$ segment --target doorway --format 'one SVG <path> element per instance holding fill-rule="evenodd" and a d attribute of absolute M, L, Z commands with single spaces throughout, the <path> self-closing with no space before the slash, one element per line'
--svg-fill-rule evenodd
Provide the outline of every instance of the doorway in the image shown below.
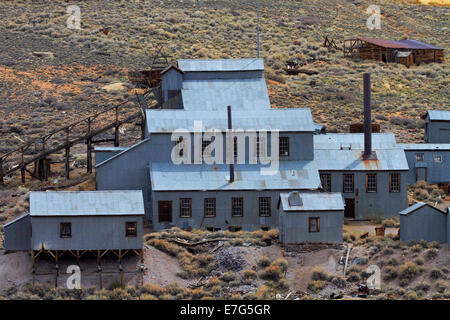
<path fill-rule="evenodd" d="M 355 218 L 355 199 L 345 199 L 345 204 L 344 217 L 347 218 Z"/>
<path fill-rule="evenodd" d="M 387 61 L 386 55 L 384 52 L 382 55 L 382 60 L 385 64 Z"/>
<path fill-rule="evenodd" d="M 427 181 L 427 168 L 423 167 L 418 167 L 420 168 L 416 168 L 416 181 Z"/>
<path fill-rule="evenodd" d="M 158 221 L 161 222 L 172 222 L 172 201 L 158 201 Z"/>

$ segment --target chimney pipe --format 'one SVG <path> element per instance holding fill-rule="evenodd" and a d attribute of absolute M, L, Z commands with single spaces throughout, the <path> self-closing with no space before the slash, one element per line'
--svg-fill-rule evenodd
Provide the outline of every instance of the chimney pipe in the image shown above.
<path fill-rule="evenodd" d="M 232 121 L 231 110 L 231 106 L 227 106 L 228 122 L 228 129 L 231 130 L 232 128 Z M 234 182 L 234 164 L 232 163 L 230 163 L 230 182 Z M 234 145 L 233 145 L 227 150 L 233 152 L 234 152 Z M 229 143 L 234 144 L 234 139 Z M 234 160 L 234 155 L 233 158 Z M 231 135 L 230 136 L 231 138 Z"/>
<path fill-rule="evenodd" d="M 371 84 L 370 73 L 364 73 L 363 77 L 364 83 L 364 147 L 363 160 L 372 160 L 377 158 L 374 152 L 372 152 L 372 138 L 371 103 Z"/>

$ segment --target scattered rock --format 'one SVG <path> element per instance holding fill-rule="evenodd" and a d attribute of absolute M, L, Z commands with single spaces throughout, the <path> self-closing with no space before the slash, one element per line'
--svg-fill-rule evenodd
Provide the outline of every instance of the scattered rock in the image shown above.
<path fill-rule="evenodd" d="M 222 272 L 231 271 L 237 272 L 243 270 L 246 264 L 245 260 L 242 258 L 240 249 L 237 247 L 222 247 L 213 254 L 217 262 L 217 267 L 216 269 Z"/>
<path fill-rule="evenodd" d="M 102 89 L 108 92 L 108 93 L 117 92 L 121 92 L 129 90 L 125 83 L 121 83 L 119 82 L 117 83 L 113 83 L 102 87 Z"/>

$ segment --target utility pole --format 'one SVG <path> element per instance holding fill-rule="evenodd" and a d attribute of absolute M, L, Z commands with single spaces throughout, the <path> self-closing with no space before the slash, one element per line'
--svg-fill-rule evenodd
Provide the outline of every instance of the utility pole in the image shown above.
<path fill-rule="evenodd" d="M 260 21 L 260 5 L 259 0 L 257 2 L 257 58 L 260 58 L 260 27 L 259 29 Z"/>

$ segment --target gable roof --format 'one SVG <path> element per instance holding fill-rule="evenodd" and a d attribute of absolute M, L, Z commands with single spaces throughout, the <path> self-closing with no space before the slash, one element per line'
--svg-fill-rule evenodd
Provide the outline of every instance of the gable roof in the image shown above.
<path fill-rule="evenodd" d="M 280 198 L 282 206 L 283 211 L 343 211 L 345 206 L 341 193 L 326 193 L 322 192 L 312 193 L 301 193 L 297 191 L 293 191 L 289 193 L 281 193 Z M 289 201 L 289 197 L 297 193 L 301 201 L 300 205 L 296 204 L 292 205 Z"/>
<path fill-rule="evenodd" d="M 30 192 L 30 216 L 95 216 L 102 215 L 106 216 L 129 215 L 145 215 L 142 190 L 116 190 L 114 191 L 49 191 L 45 192 L 41 191 L 34 191 Z"/>
<path fill-rule="evenodd" d="M 427 114 L 431 121 L 450 121 L 450 111 L 444 110 L 429 110 L 428 109 Z"/>
<path fill-rule="evenodd" d="M 250 58 L 246 59 L 181 59 L 177 61 L 179 68 L 185 72 L 211 72 L 236 71 L 247 71 L 264 70 L 264 65 L 262 59 L 254 58 Z"/>
<path fill-rule="evenodd" d="M 174 69 L 179 72 L 183 74 L 184 72 L 176 66 L 172 65 L 170 65 L 168 66 L 161 71 L 160 74 L 162 75 L 169 71 L 169 70 Z"/>
<path fill-rule="evenodd" d="M 416 202 L 416 203 L 403 210 L 398 213 L 401 215 L 408 215 L 422 208 L 427 206 L 441 213 L 446 214 L 448 213 L 444 211 L 443 211 L 427 203 L 421 202 Z"/>
<path fill-rule="evenodd" d="M 235 110 L 232 106 L 232 126 L 234 129 L 279 130 L 283 132 L 314 132 L 314 127 L 311 113 L 308 108 L 275 109 L 261 110 Z M 221 111 L 213 112 L 206 110 L 161 109 L 147 109 L 146 112 L 147 129 L 149 133 L 171 133 L 178 129 L 184 129 L 194 133 L 194 121 L 202 121 L 202 130 L 215 129 L 226 131 L 228 127 L 226 105 L 224 105 Z"/>
<path fill-rule="evenodd" d="M 202 164 L 177 165 L 170 163 L 152 163 L 150 170 L 150 178 L 153 191 L 209 191 L 250 190 L 290 190 L 294 189 L 313 190 L 318 189 L 320 185 L 320 179 L 318 171 L 313 161 L 287 161 L 279 163 L 279 170 L 273 175 L 262 175 L 260 169 L 269 166 L 257 164 L 234 164 L 235 176 L 235 182 L 230 182 L 226 179 L 229 174 L 229 164 L 212 165 Z"/>

